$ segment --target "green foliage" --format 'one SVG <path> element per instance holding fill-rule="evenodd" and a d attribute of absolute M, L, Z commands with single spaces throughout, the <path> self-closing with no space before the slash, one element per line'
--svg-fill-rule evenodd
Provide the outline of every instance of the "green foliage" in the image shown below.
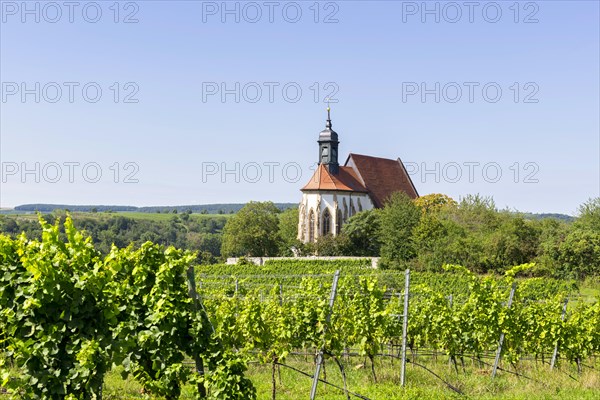
<path fill-rule="evenodd" d="M 309 243 L 304 245 L 305 252 L 309 254 L 314 254 L 318 256 L 341 256 L 348 255 L 352 246 L 350 239 L 343 233 L 335 236 L 331 234 L 318 237 L 314 243 Z"/>
<path fill-rule="evenodd" d="M 398 193 L 384 209 L 361 212 L 353 216 L 344 224 L 340 235 L 319 238 L 316 243 L 303 244 L 297 241 L 297 207 L 279 213 L 272 203 L 249 203 L 241 213 L 246 217 L 231 216 L 226 243 L 222 242 L 222 231 L 229 216 L 191 214 L 187 211 L 174 215 L 171 208 L 160 214 L 140 213 L 117 214 L 113 213 L 79 214 L 74 218 L 75 225 L 92 236 L 95 246 L 102 254 L 108 254 L 113 244 L 121 248 L 133 244 L 136 249 L 147 241 L 184 248 L 197 253 L 196 263 L 207 264 L 218 262 L 228 255 L 259 256 L 271 255 L 292 256 L 294 246 L 303 255 L 360 256 L 382 256 L 381 268 L 404 269 L 438 272 L 445 263 L 466 265 L 472 272 L 502 274 L 507 266 L 535 262 L 537 267 L 526 272 L 531 276 L 584 279 L 588 276 L 600 276 L 600 249 L 598 245 L 600 228 L 600 198 L 590 199 L 579 208 L 578 218 L 572 223 L 553 218 L 532 219 L 531 215 L 496 209 L 493 199 L 477 195 L 464 197 L 459 203 L 442 194 L 425 195 L 412 201 Z M 23 230 L 29 238 L 42 239 L 39 224 L 29 216 L 0 215 L 0 230 L 14 236 Z M 65 219 L 65 211 L 54 211 L 52 215 Z M 221 249 L 227 249 L 228 254 L 221 255 Z M 61 227 L 60 237 L 66 239 Z"/>
<path fill-rule="evenodd" d="M 374 257 L 379 256 L 381 244 L 380 241 L 380 211 L 375 209 L 360 212 L 349 218 L 342 228 L 342 233 L 346 235 L 350 241 L 350 244 L 347 255 L 358 256 L 370 256 Z"/>
<path fill-rule="evenodd" d="M 209 359 L 209 367 L 212 371 L 211 374 L 207 375 L 204 381 L 205 386 L 211 389 L 209 393 L 209 398 L 215 399 L 242 400 L 250 400 L 256 398 L 256 390 L 250 380 L 244 376 L 247 369 L 247 359 L 238 353 L 220 350 L 212 353 Z"/>
<path fill-rule="evenodd" d="M 0 358 L 2 379 L 1 386 L 21 391 L 23 398 L 56 398 L 68 395 L 73 399 L 82 399 L 100 393 L 104 375 L 110 365 L 113 341 L 108 327 L 114 320 L 114 310 L 109 305 L 103 289 L 111 276 L 103 267 L 99 252 L 95 250 L 90 238 L 85 238 L 75 229 L 71 220 L 67 219 L 65 223 L 66 243 L 60 239 L 58 223 L 53 226 L 40 219 L 43 230 L 41 241 L 29 240 L 22 234 L 16 241 L 0 235 L 0 326 L 4 332 L 7 353 L 14 364 L 13 369 Z"/>
<path fill-rule="evenodd" d="M 434 193 L 418 197 L 415 201 L 415 205 L 421 209 L 423 213 L 429 214 L 436 213 L 444 209 L 450 208 L 454 208 L 457 206 L 457 202 L 447 195 Z"/>
<path fill-rule="evenodd" d="M 541 357 L 552 352 L 557 344 L 562 359 L 577 363 L 600 350 L 600 311 L 598 301 L 591 303 L 575 301 L 566 318 L 561 317 L 564 300 L 572 289 L 559 281 L 551 282 L 537 278 L 522 280 L 516 276 L 526 273 L 534 265 L 524 264 L 507 269 L 506 277 L 480 276 L 459 265 L 446 265 L 447 274 L 411 273 L 408 342 L 413 350 L 423 348 L 444 352 L 455 362 L 466 356 L 483 357 L 496 350 L 500 334 L 505 333 L 503 357 L 513 364 L 526 354 Z M 327 356 L 339 359 L 349 350 L 371 358 L 373 377 L 376 381 L 374 358 L 380 356 L 385 344 L 399 343 L 402 328 L 403 298 L 397 289 L 403 286 L 404 274 L 373 270 L 371 274 L 342 274 L 338 283 L 337 293 L 329 325 L 326 318 L 329 312 L 328 300 L 332 276 L 283 276 L 274 274 L 270 280 L 263 276 L 237 275 L 236 292 L 228 290 L 231 283 L 223 279 L 204 285 L 202 295 L 206 300 L 207 310 L 219 332 L 228 327 L 230 334 L 223 338 L 227 345 L 257 356 L 261 363 L 284 362 L 293 349 L 308 351 L 323 346 Z M 516 280 L 517 284 L 512 307 L 507 306 L 511 285 Z M 302 270 L 298 264 L 297 273 L 305 272 L 309 267 Z M 204 283 L 210 283 L 210 276 L 204 276 Z"/>
<path fill-rule="evenodd" d="M 582 279 L 590 275 L 600 275 L 600 231 L 596 231 L 585 229 L 573 229 L 558 246 L 556 258 L 559 264 L 557 270 L 558 275 L 574 278 Z"/>
<path fill-rule="evenodd" d="M 190 381 L 204 386 L 214 398 L 255 398 L 255 392 L 250 382 L 243 377 L 245 361 L 224 349 L 204 312 L 189 295 L 186 272 L 196 255 L 146 242 L 138 251 L 131 247 L 120 249 L 114 247 L 105 258 L 96 250 L 91 239 L 75 229 L 72 219 L 67 216 L 64 226 L 66 241 L 61 238 L 59 220 L 53 227 L 40 218 L 43 230 L 41 240 L 28 240 L 24 234 L 15 240 L 0 234 L 0 341 L 4 350 L 0 357 L 0 386 L 23 398 L 53 398 L 84 399 L 96 398 L 101 392 L 105 372 L 114 364 L 122 364 L 125 374 L 131 373 L 143 386 L 147 392 L 170 399 L 179 398 L 183 384 Z M 194 374 L 183 362 L 192 355 L 206 360 L 212 373 L 210 379 Z"/>
<path fill-rule="evenodd" d="M 503 213 L 501 216 L 501 221 L 497 229 L 486 237 L 484 251 L 486 255 L 482 262 L 486 271 L 501 271 L 504 266 L 522 264 L 534 259 L 537 255 L 539 245 L 540 231 L 537 225 L 532 221 L 528 221 L 518 215 Z"/>
<path fill-rule="evenodd" d="M 171 245 L 193 251 L 209 251 L 215 256 L 220 256 L 221 238 L 221 232 L 227 220 L 226 216 L 207 216 L 195 214 L 189 215 L 185 213 L 176 215 L 170 214 L 129 213 L 125 214 L 91 214 L 75 214 L 71 216 L 73 223 L 78 229 L 83 230 L 92 238 L 95 247 L 104 255 L 109 253 L 113 244 L 119 247 L 126 247 L 132 243 L 136 248 L 148 241 L 167 246 Z M 40 239 L 42 230 L 35 216 L 0 216 L 0 232 L 5 232 L 14 237 L 23 231 L 29 238 L 36 238 Z M 66 218 L 66 214 L 61 212 L 55 212 L 51 215 L 44 216 L 44 220 L 54 220 L 58 217 L 61 222 L 61 237 L 64 241 L 65 236 L 62 227 Z"/>
<path fill-rule="evenodd" d="M 298 234 L 299 212 L 298 208 L 289 208 L 279 214 L 279 230 L 281 241 L 280 246 L 279 255 L 284 256 L 293 256 L 292 247 L 301 248 L 302 245 L 297 238 Z"/>
<path fill-rule="evenodd" d="M 239 263 L 236 265 L 218 264 L 197 266 L 196 270 L 202 276 L 216 275 L 220 276 L 263 275 L 309 274 L 331 274 L 338 270 L 349 273 L 363 273 L 376 270 L 370 270 L 371 266 L 371 260 L 367 258 L 336 260 L 302 259 L 293 259 L 274 259 L 266 260 L 263 266 L 259 266 L 249 262 Z"/>
<path fill-rule="evenodd" d="M 279 222 L 278 215 L 279 211 L 275 205 L 271 202 L 250 202 L 228 220 L 223 230 L 222 254 L 226 256 L 273 256 L 277 254 L 279 247 Z"/>
<path fill-rule="evenodd" d="M 132 373 L 148 392 L 170 398 L 176 398 L 180 395 L 181 385 L 189 379 L 191 372 L 183 363 L 187 354 L 192 354 L 194 342 L 207 339 L 202 334 L 202 324 L 192 306 L 192 300 L 188 295 L 186 271 L 195 256 L 172 248 L 164 249 L 157 245 L 146 243 L 138 250 L 114 248 L 107 257 L 105 265 L 113 275 L 113 279 L 106 285 L 106 291 L 111 294 L 111 303 L 118 306 L 118 324 L 112 329 L 119 351 L 118 362 L 123 364 L 126 373 Z M 205 352 L 205 344 L 196 342 L 196 351 Z"/>
<path fill-rule="evenodd" d="M 597 232 L 600 231 L 600 197 L 590 199 L 579 207 L 578 212 L 578 218 L 575 224 L 576 226 L 581 228 L 593 230 Z"/>
<path fill-rule="evenodd" d="M 387 267 L 401 265 L 410 260 L 416 256 L 416 250 L 414 242 L 413 231 L 419 221 L 421 213 L 415 204 L 405 193 L 396 192 L 389 200 L 381 211 L 380 216 L 380 230 L 382 267 Z"/>

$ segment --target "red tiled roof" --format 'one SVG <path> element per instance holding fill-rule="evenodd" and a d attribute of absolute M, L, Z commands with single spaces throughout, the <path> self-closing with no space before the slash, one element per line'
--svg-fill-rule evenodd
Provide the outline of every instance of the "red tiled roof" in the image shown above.
<path fill-rule="evenodd" d="M 344 166 L 339 167 L 339 173 L 336 175 L 331 174 L 323 164 L 320 164 L 310 180 L 301 190 L 318 190 L 341 191 L 361 192 L 365 193 L 369 191 L 365 188 L 362 184 L 357 176 L 355 171 L 350 167 Z"/>
<path fill-rule="evenodd" d="M 405 168 L 400 159 L 393 160 L 350 153 L 344 168 L 353 167 L 357 174 L 361 182 L 368 191 L 376 207 L 382 207 L 387 199 L 392 193 L 400 191 L 404 192 L 413 199 L 419 196 Z"/>

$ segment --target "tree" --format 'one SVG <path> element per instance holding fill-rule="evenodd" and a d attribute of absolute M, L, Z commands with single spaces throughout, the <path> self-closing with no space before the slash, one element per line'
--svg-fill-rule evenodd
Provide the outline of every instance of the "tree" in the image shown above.
<path fill-rule="evenodd" d="M 501 213 L 502 221 L 497 230 L 486 236 L 485 255 L 486 270 L 491 270 L 500 271 L 515 265 L 525 264 L 533 261 L 538 254 L 539 248 L 541 230 L 533 221 L 525 220 L 522 216 L 506 213 Z"/>
<path fill-rule="evenodd" d="M 455 217 L 460 224 L 472 230 L 487 232 L 496 229 L 498 225 L 498 213 L 493 198 L 478 195 L 468 195 L 461 199 L 456 214 L 455 212 Z"/>
<path fill-rule="evenodd" d="M 450 197 L 443 194 L 434 193 L 432 194 L 424 195 L 414 200 L 415 205 L 422 209 L 424 213 L 428 213 L 437 212 L 447 207 L 457 207 L 457 202 Z"/>
<path fill-rule="evenodd" d="M 573 229 L 559 246 L 558 250 L 557 265 L 557 270 L 558 274 L 565 277 L 582 279 L 589 275 L 596 275 L 600 274 L 600 233 L 596 231 L 581 229 Z"/>
<path fill-rule="evenodd" d="M 589 275 L 595 275 L 600 274 L 600 198 L 594 198 L 581 205 L 579 208 L 578 218 L 563 237 L 555 246 L 550 248 L 554 251 L 554 257 L 555 273 L 561 277 L 573 277 L 581 279 Z"/>
<path fill-rule="evenodd" d="M 585 228 L 593 230 L 599 233 L 600 229 L 600 197 L 596 197 L 598 198 L 590 199 L 585 203 L 580 206 L 578 210 L 578 218 L 574 225 L 578 228 Z"/>
<path fill-rule="evenodd" d="M 319 236 L 314 243 L 308 243 L 304 245 L 305 251 L 309 254 L 314 254 L 318 256 L 347 256 L 352 246 L 348 236 L 342 233 L 335 236 L 331 234 L 328 234 L 324 236 Z"/>
<path fill-rule="evenodd" d="M 381 266 L 387 268 L 394 267 L 398 267 L 416 256 L 416 251 L 413 239 L 413 230 L 418 223 L 420 218 L 421 212 L 408 195 L 402 192 L 397 192 L 392 195 L 381 212 L 380 224 L 381 252 Z"/>
<path fill-rule="evenodd" d="M 373 209 L 360 212 L 352 216 L 342 227 L 342 233 L 347 236 L 351 244 L 348 255 L 359 256 L 379 256 L 381 244 L 379 236 L 380 224 L 380 214 L 378 209 Z"/>
<path fill-rule="evenodd" d="M 290 208 L 279 214 L 279 231 L 281 239 L 280 254 L 282 256 L 292 256 L 293 254 L 291 250 L 292 246 L 297 248 L 301 247 L 301 243 L 297 238 L 298 234 L 299 212 L 298 208 Z"/>
<path fill-rule="evenodd" d="M 225 256 L 275 256 L 278 251 L 280 243 L 278 209 L 272 202 L 249 202 L 236 214 L 229 219 L 224 227 L 221 252 Z"/>

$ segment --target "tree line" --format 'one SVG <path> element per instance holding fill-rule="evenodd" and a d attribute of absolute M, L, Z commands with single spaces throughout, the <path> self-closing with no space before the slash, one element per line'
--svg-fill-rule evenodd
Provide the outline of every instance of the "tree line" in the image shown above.
<path fill-rule="evenodd" d="M 177 213 L 165 219 L 150 219 L 130 217 L 122 215 L 108 213 L 88 214 L 73 214 L 72 218 L 77 228 L 86 231 L 93 239 L 95 247 L 103 254 L 108 254 L 113 244 L 120 248 L 126 247 L 131 244 L 135 248 L 139 248 L 143 243 L 148 242 L 190 250 L 197 254 L 197 262 L 202 263 L 216 262 L 220 255 L 222 231 L 227 219 L 225 215 L 196 215 L 189 212 Z M 15 237 L 24 232 L 28 238 L 41 239 L 42 230 L 37 218 L 8 215 L 0 216 L 0 232 Z M 46 221 L 53 221 L 59 218 L 62 228 L 68 213 L 58 210 L 50 214 L 41 215 Z M 61 235 L 66 235 L 61 227 Z"/>
<path fill-rule="evenodd" d="M 305 244 L 297 241 L 298 209 L 291 209 L 281 212 L 271 203 L 251 202 L 230 218 L 224 228 L 221 251 L 224 256 L 291 256 L 293 248 L 304 255 L 341 256 L 381 256 L 380 267 L 392 269 L 410 268 L 417 271 L 440 271 L 444 264 L 463 264 L 476 273 L 503 273 L 511 266 L 534 262 L 537 266 L 529 272 L 533 275 L 582 279 L 588 276 L 600 275 L 600 198 L 592 199 L 580 206 L 577 218 L 572 222 L 554 218 L 535 219 L 525 214 L 497 208 L 492 198 L 471 194 L 458 202 L 443 194 L 431 194 L 412 200 L 403 193 L 395 193 L 383 208 L 360 212 L 350 218 L 337 236 L 330 235 L 319 237 L 315 243 Z"/>
<path fill-rule="evenodd" d="M 383 208 L 360 212 L 350 218 L 343 226 L 340 235 L 320 237 L 315 243 L 304 244 L 297 240 L 298 208 L 289 208 L 282 211 L 278 204 L 270 202 L 249 202 L 233 215 L 197 215 L 187 211 L 160 218 L 137 218 L 111 213 L 73 214 L 73 220 L 76 226 L 90 234 L 97 249 L 106 255 L 113 245 L 124 247 L 131 244 L 137 248 L 147 241 L 190 250 L 196 254 L 198 263 L 207 264 L 221 262 L 227 257 L 252 256 L 291 256 L 295 254 L 331 256 L 367 256 L 381 257 L 380 264 L 382 268 L 437 272 L 446 263 L 464 265 L 476 273 L 501 273 L 511 266 L 535 261 L 537 267 L 530 271 L 531 275 L 581 279 L 591 275 L 600 275 L 600 198 L 591 199 L 580 206 L 577 217 L 572 221 L 561 218 L 535 218 L 531 215 L 498 209 L 492 198 L 475 195 L 466 196 L 458 202 L 443 194 L 431 194 L 412 200 L 399 192 L 391 197 Z M 36 218 L 0 214 L 0 231 L 15 237 L 23 231 L 30 238 L 41 238 L 41 228 Z M 46 220 L 65 219 L 67 214 L 62 210 L 45 215 Z"/>

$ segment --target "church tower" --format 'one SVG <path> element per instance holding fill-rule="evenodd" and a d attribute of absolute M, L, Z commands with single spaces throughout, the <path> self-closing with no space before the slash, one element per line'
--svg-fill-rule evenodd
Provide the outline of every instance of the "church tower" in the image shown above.
<path fill-rule="evenodd" d="M 338 135 L 332 128 L 332 124 L 330 114 L 330 108 L 328 105 L 327 111 L 328 115 L 327 116 L 326 128 L 322 131 L 320 133 L 318 141 L 319 147 L 319 164 L 323 165 L 331 174 L 336 175 L 339 173 L 338 150 L 339 141 L 338 139 Z"/>

